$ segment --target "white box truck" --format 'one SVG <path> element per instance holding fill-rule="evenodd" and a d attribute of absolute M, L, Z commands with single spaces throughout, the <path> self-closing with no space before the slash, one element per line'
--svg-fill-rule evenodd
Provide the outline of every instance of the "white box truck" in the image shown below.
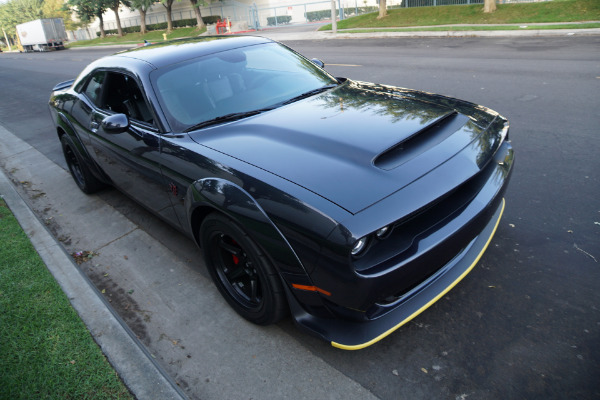
<path fill-rule="evenodd" d="M 22 48 L 21 51 L 29 52 L 32 51 L 44 51 L 64 49 L 64 42 L 67 41 L 67 36 L 62 18 L 49 18 L 47 19 L 40 19 L 24 23 L 16 26 L 17 35 Z"/>

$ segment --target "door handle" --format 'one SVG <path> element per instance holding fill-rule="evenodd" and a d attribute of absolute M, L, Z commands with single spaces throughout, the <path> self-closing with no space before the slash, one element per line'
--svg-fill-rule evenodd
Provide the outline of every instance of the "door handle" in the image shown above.
<path fill-rule="evenodd" d="M 97 131 L 99 127 L 99 123 L 96 121 L 92 121 L 90 125 L 91 130 L 94 132 L 96 132 Z"/>

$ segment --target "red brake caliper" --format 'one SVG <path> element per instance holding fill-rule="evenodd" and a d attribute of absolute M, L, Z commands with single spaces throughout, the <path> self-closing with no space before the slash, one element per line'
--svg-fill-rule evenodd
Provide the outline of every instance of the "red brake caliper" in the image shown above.
<path fill-rule="evenodd" d="M 238 265 L 239 263 L 239 259 L 236 255 L 232 255 L 232 258 L 235 265 Z M 232 243 L 235 245 L 238 245 L 236 241 L 232 239 Z"/>

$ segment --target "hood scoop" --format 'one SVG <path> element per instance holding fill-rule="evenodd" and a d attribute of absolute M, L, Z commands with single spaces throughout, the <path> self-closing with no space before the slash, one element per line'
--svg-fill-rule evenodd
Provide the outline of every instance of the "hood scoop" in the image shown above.
<path fill-rule="evenodd" d="M 379 168 L 385 170 L 391 170 L 398 167 L 415 158 L 436 146 L 448 138 L 454 133 L 461 129 L 469 121 L 469 117 L 454 111 L 440 117 L 422 129 L 386 150 L 376 157 L 374 161 L 374 165 Z"/>

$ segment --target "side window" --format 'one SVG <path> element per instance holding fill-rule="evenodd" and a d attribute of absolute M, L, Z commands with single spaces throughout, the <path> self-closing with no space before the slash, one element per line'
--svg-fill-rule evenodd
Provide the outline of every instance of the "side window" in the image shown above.
<path fill-rule="evenodd" d="M 149 108 L 143 96 L 140 88 L 136 81 L 128 75 L 108 71 L 104 85 L 104 103 L 101 108 L 117 113 L 125 114 L 131 119 L 150 124 L 153 124 L 153 118 Z"/>
<path fill-rule="evenodd" d="M 101 99 L 101 92 L 102 86 L 106 76 L 106 72 L 101 71 L 93 74 L 91 78 L 88 82 L 86 87 L 84 91 L 85 94 L 97 107 L 102 108 Z"/>

